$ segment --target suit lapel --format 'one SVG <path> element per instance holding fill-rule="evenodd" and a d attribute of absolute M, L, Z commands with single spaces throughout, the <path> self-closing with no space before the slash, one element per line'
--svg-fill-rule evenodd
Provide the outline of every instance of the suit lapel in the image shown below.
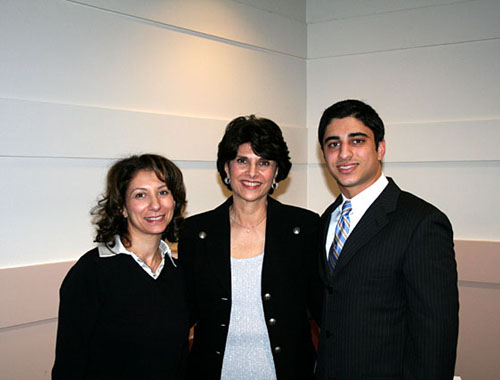
<path fill-rule="evenodd" d="M 367 210 L 347 239 L 341 253 L 333 274 L 334 277 L 347 266 L 350 261 L 362 247 L 368 243 L 388 222 L 388 214 L 395 210 L 400 190 L 392 180 L 388 177 L 389 183 L 381 194 L 377 198 Z"/>

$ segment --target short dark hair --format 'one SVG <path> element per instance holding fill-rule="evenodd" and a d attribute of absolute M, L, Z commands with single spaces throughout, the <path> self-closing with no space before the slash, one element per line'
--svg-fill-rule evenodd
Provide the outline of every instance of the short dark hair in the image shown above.
<path fill-rule="evenodd" d="M 371 129 L 374 135 L 375 145 L 376 149 L 378 149 L 379 144 L 384 138 L 385 130 L 383 121 L 374 109 L 367 104 L 359 100 L 351 99 L 347 99 L 334 104 L 325 110 L 320 120 L 318 130 L 318 139 L 322 150 L 323 148 L 323 139 L 327 127 L 333 119 L 339 119 L 347 117 L 353 117 L 359 120 L 367 127 Z"/>
<path fill-rule="evenodd" d="M 277 162 L 278 172 L 275 182 L 279 182 L 287 177 L 291 168 L 292 164 L 290 160 L 288 147 L 283 137 L 280 127 L 274 121 L 264 118 L 258 118 L 254 115 L 237 117 L 228 124 L 223 137 L 218 146 L 217 165 L 218 171 L 223 182 L 229 190 L 232 190 L 231 185 L 224 182 L 227 175 L 225 171 L 225 164 L 232 160 L 236 157 L 239 146 L 245 143 L 250 143 L 253 151 L 257 155 L 265 159 Z M 269 192 L 271 195 L 273 191 L 272 187 Z"/>
<path fill-rule="evenodd" d="M 182 173 L 174 163 L 162 156 L 153 154 L 145 154 L 141 155 L 133 155 L 115 162 L 107 174 L 106 189 L 95 207 L 91 211 L 93 222 L 96 226 L 96 241 L 114 246 L 114 235 L 118 234 L 122 239 L 125 246 L 131 245 L 127 221 L 121 212 L 125 206 L 126 192 L 130 183 L 137 173 L 142 170 L 153 171 L 159 180 L 163 181 L 171 192 L 175 202 L 173 218 L 162 235 L 162 239 L 174 242 L 178 240 L 178 229 L 183 220 L 183 211 L 186 204 L 184 183 Z"/>

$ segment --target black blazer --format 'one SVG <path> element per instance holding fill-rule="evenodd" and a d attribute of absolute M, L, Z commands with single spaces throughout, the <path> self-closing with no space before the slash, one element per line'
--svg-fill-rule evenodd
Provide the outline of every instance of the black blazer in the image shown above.
<path fill-rule="evenodd" d="M 446 216 L 432 205 L 406 192 L 402 192 L 390 178 L 389 184 L 365 213 L 346 241 L 333 274 L 329 270 L 326 258 L 325 241 L 331 213 L 341 202 L 341 196 L 326 210 L 322 217 L 321 277 L 325 285 L 324 306 L 318 357 L 318 379 L 404 379 L 441 380 L 453 378 L 458 330 L 458 300 L 456 264 L 454 256 L 452 228 Z"/>
<path fill-rule="evenodd" d="M 265 251 L 262 272 L 262 301 L 278 380 L 303 380 L 312 378 L 316 354 L 312 343 L 308 311 L 317 317 L 321 312 L 322 285 L 318 276 L 317 233 L 319 216 L 311 211 L 282 204 L 268 196 Z M 178 247 L 180 264 L 184 269 L 193 312 L 193 321 L 196 325 L 193 344 L 189 360 L 189 379 L 220 379 L 221 371 L 230 318 L 231 304 L 230 237 L 229 206 L 233 203 L 230 197 L 226 202 L 214 210 L 190 217 L 185 221 Z M 269 323 L 272 317 L 276 322 Z"/>

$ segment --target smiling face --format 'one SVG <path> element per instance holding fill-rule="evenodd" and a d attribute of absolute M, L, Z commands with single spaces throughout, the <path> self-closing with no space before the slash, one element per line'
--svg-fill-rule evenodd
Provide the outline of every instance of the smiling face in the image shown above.
<path fill-rule="evenodd" d="M 382 170 L 382 166 L 381 161 L 385 153 L 385 140 L 380 141 L 377 150 L 375 143 L 373 132 L 360 121 L 352 116 L 339 119 L 333 119 L 327 127 L 324 136 L 322 145 L 324 157 L 329 171 L 337 182 L 340 190 L 344 196 L 350 199 L 371 185 L 380 177 Z"/>
<path fill-rule="evenodd" d="M 128 231 L 131 242 L 138 239 L 155 235 L 160 237 L 165 230 L 172 219 L 174 212 L 175 201 L 165 182 L 159 180 L 154 171 L 146 170 L 139 170 L 131 181 L 126 191 L 125 198 L 125 206 L 121 213 L 127 218 L 128 227 Z"/>
<path fill-rule="evenodd" d="M 275 161 L 262 158 L 254 153 L 250 143 L 244 143 L 239 146 L 236 157 L 225 165 L 225 170 L 227 175 L 231 180 L 231 187 L 233 191 L 233 195 L 235 199 L 244 200 L 250 202 L 265 199 L 277 175 L 277 165 Z"/>

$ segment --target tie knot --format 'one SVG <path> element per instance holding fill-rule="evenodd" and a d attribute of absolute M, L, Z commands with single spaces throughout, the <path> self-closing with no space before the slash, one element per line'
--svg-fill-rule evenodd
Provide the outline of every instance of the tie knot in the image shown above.
<path fill-rule="evenodd" d="M 351 201 L 347 200 L 343 203 L 341 214 L 343 216 L 348 215 L 352 210 L 352 208 Z"/>

